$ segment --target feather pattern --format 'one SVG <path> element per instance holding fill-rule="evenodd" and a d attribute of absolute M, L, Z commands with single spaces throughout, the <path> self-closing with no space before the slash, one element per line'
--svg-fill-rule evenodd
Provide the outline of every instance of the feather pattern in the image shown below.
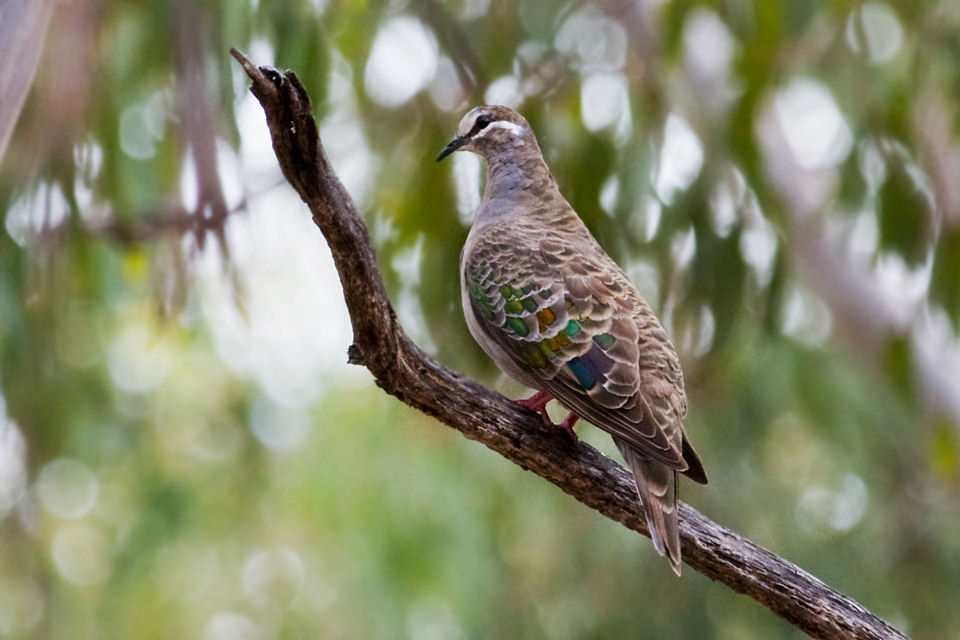
<path fill-rule="evenodd" d="M 521 369 L 520 381 L 546 391 L 577 414 L 658 461 L 682 472 L 689 468 L 682 455 L 681 426 L 686 407 L 681 367 L 665 330 L 624 274 L 596 243 L 578 218 L 567 217 L 561 228 L 528 218 L 490 225 L 468 243 L 470 251 L 464 254 L 463 277 L 467 293 L 465 312 L 473 314 L 482 334 L 479 342 L 507 373 Z M 576 239 L 584 246 L 575 250 Z"/>
<path fill-rule="evenodd" d="M 504 107 L 478 107 L 464 117 L 459 136 L 444 150 L 468 149 L 487 159 L 488 176 L 481 208 L 461 255 L 462 302 L 467 323 L 475 339 L 501 369 L 523 384 L 548 393 L 569 410 L 611 434 L 633 473 L 654 544 L 660 555 L 666 554 L 675 573 L 680 574 L 680 549 L 677 510 L 677 472 L 706 483 L 704 469 L 682 429 L 687 406 L 680 362 L 669 336 L 644 299 L 613 260 L 603 250 L 562 195 L 548 169 L 530 127 L 518 113 Z M 521 127 L 482 128 L 483 122 L 506 120 Z"/>

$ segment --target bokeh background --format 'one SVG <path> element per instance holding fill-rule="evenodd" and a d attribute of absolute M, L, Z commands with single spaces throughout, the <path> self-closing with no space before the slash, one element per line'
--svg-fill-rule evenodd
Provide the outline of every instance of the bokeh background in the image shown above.
<path fill-rule="evenodd" d="M 0 64 L 0 74 L 30 75 L 30 50 L 39 55 L 36 75 L 18 121 L 9 116 L 15 95 L 7 90 L 0 133 L 12 131 L 0 172 L 0 628 L 3 638 L 201 638 L 205 640 L 292 638 L 799 638 L 803 635 L 756 603 L 689 570 L 678 581 L 644 539 L 586 509 L 548 484 L 379 391 L 365 370 L 345 364 L 350 328 L 329 253 L 304 207 L 279 175 L 261 110 L 227 49 L 236 45 L 257 63 L 295 69 L 312 95 L 327 152 L 371 229 L 391 298 L 413 339 L 443 362 L 514 397 L 526 392 L 502 377 L 472 342 L 460 314 L 456 263 L 483 184 L 480 162 L 466 153 L 438 166 L 433 160 L 468 108 L 482 102 L 516 105 L 530 120 L 565 195 L 663 318 L 682 353 L 691 408 L 687 427 L 711 477 L 709 487 L 683 483 L 681 496 L 704 513 L 804 567 L 916 638 L 949 638 L 960 626 L 960 123 L 960 6 L 955 2 L 598 0 L 594 2 L 250 0 L 143 2 L 132 0 L 2 0 L 4 26 L 35 10 L 17 29 L 22 55 Z M 581 437 L 616 456 L 606 437 L 585 425 Z"/>

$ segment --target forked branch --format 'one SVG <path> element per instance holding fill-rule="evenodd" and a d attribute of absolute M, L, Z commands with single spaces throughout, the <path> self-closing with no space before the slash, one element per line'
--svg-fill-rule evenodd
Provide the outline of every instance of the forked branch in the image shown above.
<path fill-rule="evenodd" d="M 477 440 L 518 465 L 541 476 L 592 509 L 644 535 L 649 535 L 629 472 L 585 443 L 574 443 L 544 426 L 539 416 L 471 380 L 450 371 L 422 352 L 403 331 L 387 298 L 368 231 L 349 196 L 325 157 L 307 94 L 294 73 L 254 65 L 240 51 L 231 51 L 253 82 L 251 89 L 264 108 L 281 170 L 311 210 L 313 219 L 329 244 L 340 277 L 354 332 L 354 343 L 349 350 L 350 361 L 368 367 L 380 388 L 411 406 L 460 431 L 466 438 Z M 682 559 L 695 570 L 757 600 L 814 638 L 871 639 L 902 638 L 906 637 L 853 600 L 835 591 L 802 569 L 680 503 Z"/>

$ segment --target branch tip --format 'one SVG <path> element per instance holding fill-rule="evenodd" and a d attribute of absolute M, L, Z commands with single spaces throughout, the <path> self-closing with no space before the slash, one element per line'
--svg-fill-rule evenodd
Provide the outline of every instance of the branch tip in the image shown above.
<path fill-rule="evenodd" d="M 252 78 L 258 69 L 246 55 L 235 47 L 230 47 L 230 55 L 239 62 L 247 74 Z"/>

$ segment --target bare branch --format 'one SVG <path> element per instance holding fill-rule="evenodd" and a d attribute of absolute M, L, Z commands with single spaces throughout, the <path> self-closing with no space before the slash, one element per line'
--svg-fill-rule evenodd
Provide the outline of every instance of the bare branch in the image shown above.
<path fill-rule="evenodd" d="M 573 443 L 543 425 L 538 415 L 436 363 L 412 343 L 398 323 L 385 292 L 368 232 L 347 192 L 333 172 L 320 143 L 307 94 L 293 73 L 253 65 L 240 51 L 231 51 L 253 81 L 251 90 L 264 107 L 275 151 L 284 174 L 310 208 L 314 221 L 329 243 L 341 280 L 354 331 L 354 343 L 349 350 L 350 361 L 368 367 L 381 389 L 478 441 L 522 467 L 546 479 L 587 506 L 633 530 L 648 535 L 631 478 L 619 465 L 584 443 Z M 680 504 L 682 557 L 693 569 L 755 599 L 815 638 L 855 639 L 906 638 L 852 599 L 840 594 L 796 566 L 714 522 L 687 505 Z"/>

